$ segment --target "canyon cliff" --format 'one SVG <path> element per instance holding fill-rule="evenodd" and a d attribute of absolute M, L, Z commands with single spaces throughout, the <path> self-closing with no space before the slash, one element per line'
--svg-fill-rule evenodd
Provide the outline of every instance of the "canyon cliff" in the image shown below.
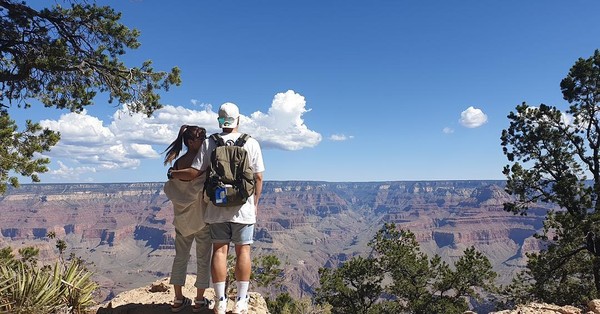
<path fill-rule="evenodd" d="M 367 244 L 384 223 L 392 222 L 415 233 L 423 252 L 439 255 L 448 262 L 456 260 L 467 247 L 473 246 L 488 257 L 499 274 L 499 283 L 507 283 L 525 264 L 525 254 L 542 248 L 532 235 L 540 230 L 547 208 L 533 208 L 528 216 L 516 216 L 503 211 L 503 203 L 511 199 L 503 190 L 504 181 L 325 182 L 307 181 L 266 181 L 264 186 L 252 255 L 274 254 L 279 257 L 285 270 L 283 289 L 298 297 L 310 296 L 318 285 L 318 267 L 334 267 L 356 255 L 368 256 L 370 249 Z M 95 280 L 102 286 L 97 297 L 99 301 L 108 300 L 120 292 L 145 285 L 169 274 L 174 252 L 174 234 L 172 205 L 163 193 L 163 182 L 142 183 L 80 184 L 31 184 L 11 189 L 0 197 L 0 247 L 10 246 L 14 249 L 29 245 L 41 247 L 41 260 L 52 261 L 57 254 L 54 241 L 45 236 L 51 231 L 68 244 L 67 254 L 73 253 L 92 263 L 89 268 L 96 273 Z M 195 259 L 193 255 L 188 270 L 193 274 Z M 262 291 L 265 296 L 279 291 Z"/>

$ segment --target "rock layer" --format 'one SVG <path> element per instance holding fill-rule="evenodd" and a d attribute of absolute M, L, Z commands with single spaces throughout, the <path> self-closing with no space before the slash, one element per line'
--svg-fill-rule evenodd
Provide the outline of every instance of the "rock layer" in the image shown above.
<path fill-rule="evenodd" d="M 285 266 L 284 289 L 296 297 L 311 295 L 318 284 L 318 267 L 334 267 L 358 254 L 366 255 L 370 250 L 367 244 L 384 223 L 391 222 L 414 233 L 426 253 L 440 255 L 447 263 L 456 260 L 467 247 L 473 246 L 487 256 L 500 276 L 500 281 L 506 282 L 525 264 L 525 253 L 539 250 L 543 246 L 531 235 L 540 230 L 547 207 L 533 208 L 528 216 L 516 216 L 504 211 L 502 203 L 512 199 L 503 190 L 504 181 L 445 181 L 336 183 L 308 181 L 266 181 L 264 186 L 252 255 L 275 254 Z M 52 240 L 45 237 L 49 231 L 68 243 L 68 251 L 93 262 L 97 280 L 102 283 L 102 291 L 97 299 L 104 300 L 118 293 L 168 275 L 174 254 L 173 245 L 174 232 L 172 206 L 164 194 L 162 182 L 146 183 L 84 184 L 33 184 L 10 190 L 0 198 L 0 246 L 9 245 L 15 249 L 28 245 L 40 246 L 44 259 L 53 260 L 57 253 Z M 278 293 L 274 288 L 263 293 Z M 189 265 L 196 265 L 193 256 Z"/>

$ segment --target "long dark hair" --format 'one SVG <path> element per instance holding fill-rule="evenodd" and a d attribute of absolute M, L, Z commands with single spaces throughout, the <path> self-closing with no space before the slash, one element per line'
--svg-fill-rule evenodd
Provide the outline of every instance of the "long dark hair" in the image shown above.
<path fill-rule="evenodd" d="M 179 132 L 178 136 L 163 152 L 167 152 L 164 161 L 164 166 L 168 163 L 171 164 L 178 156 L 182 149 L 184 144 L 188 148 L 188 141 L 191 140 L 201 139 L 203 141 L 206 137 L 206 129 L 198 126 L 182 125 Z"/>

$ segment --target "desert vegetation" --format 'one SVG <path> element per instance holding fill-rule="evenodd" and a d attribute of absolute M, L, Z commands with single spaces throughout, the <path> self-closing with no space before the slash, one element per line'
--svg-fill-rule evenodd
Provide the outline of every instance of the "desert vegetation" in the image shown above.
<path fill-rule="evenodd" d="M 19 186 L 18 176 L 10 175 L 11 171 L 25 177 L 30 177 L 33 182 L 39 182 L 38 174 L 46 172 L 49 159 L 36 155 L 50 150 L 60 139 L 60 134 L 51 130 L 42 128 L 38 122 L 26 121 L 26 130 L 18 131 L 16 122 L 11 119 L 7 109 L 14 106 L 25 109 L 32 106 L 32 99 L 38 105 L 79 112 L 92 103 L 98 92 L 109 93 L 109 102 L 116 100 L 125 105 L 133 112 L 142 112 L 148 115 L 162 106 L 157 90 L 166 90 L 181 83 L 179 70 L 176 66 L 168 72 L 155 71 L 150 60 L 137 67 L 128 67 L 119 59 L 128 51 L 140 47 L 138 40 L 139 32 L 120 23 L 121 14 L 109 7 L 86 2 L 65 1 L 65 7 L 58 4 L 38 11 L 21 1 L 0 0 L 0 22 L 2 26 L 0 69 L 0 155 L 1 159 L 0 174 L 0 193 L 4 193 L 8 185 Z"/>
<path fill-rule="evenodd" d="M 507 191 L 516 197 L 516 201 L 505 204 L 505 210 L 525 216 L 531 205 L 542 203 L 558 205 L 560 209 L 547 213 L 542 232 L 536 236 L 545 243 L 547 249 L 528 255 L 527 269 L 517 277 L 512 285 L 505 290 L 511 302 L 523 302 L 533 300 L 564 305 L 568 304 L 582 306 L 589 300 L 600 296 L 600 185 L 600 51 L 596 50 L 590 58 L 577 60 L 560 84 L 563 97 L 569 104 L 569 108 L 563 112 L 554 106 L 543 104 L 531 106 L 524 103 L 516 107 L 516 111 L 509 114 L 510 126 L 501 133 L 502 148 L 510 164 L 505 167 L 503 171 L 507 178 Z"/>
<path fill-rule="evenodd" d="M 372 240 L 373 255 L 368 257 L 356 257 L 336 269 L 321 269 L 321 286 L 317 295 L 317 301 L 333 304 L 333 313 L 351 312 L 370 313 L 463 313 L 468 307 L 467 300 L 477 301 L 483 292 L 502 309 L 529 302 L 541 302 L 584 307 L 588 301 L 600 297 L 600 100 L 600 51 L 596 50 L 590 58 L 577 60 L 560 84 L 564 99 L 571 105 L 566 111 L 544 104 L 535 107 L 523 103 L 507 116 L 511 124 L 501 134 L 501 145 L 509 163 L 503 171 L 507 178 L 506 191 L 516 199 L 504 204 L 504 209 L 517 215 L 526 215 L 530 206 L 544 204 L 558 205 L 559 210 L 548 210 L 541 233 L 535 235 L 547 249 L 528 254 L 527 267 L 506 286 L 495 286 L 493 282 L 494 275 L 485 257 L 469 248 L 453 267 L 440 262 L 437 256 L 429 258 L 420 252 L 410 232 L 387 226 Z"/>
<path fill-rule="evenodd" d="M 98 285 L 91 279 L 92 273 L 87 270 L 85 262 L 73 255 L 65 259 L 63 255 L 66 248 L 63 241 L 59 239 L 56 243 L 56 247 L 59 251 L 59 259 L 52 264 L 44 265 L 38 265 L 38 259 L 39 249 L 32 247 L 26 247 L 18 250 L 18 255 L 14 255 L 10 247 L 0 248 L 0 283 L 2 283 L 0 290 L 0 313 L 86 313 L 86 309 L 95 304 L 93 293 Z M 48 238 L 54 238 L 54 234 L 49 234 Z"/>
<path fill-rule="evenodd" d="M 267 295 L 267 302 L 273 313 L 461 313 L 483 298 L 495 300 L 502 306 L 510 307 L 520 303 L 535 301 L 582 307 L 589 300 L 600 297 L 600 51 L 596 50 L 591 57 L 578 59 L 560 84 L 562 93 L 569 106 L 566 110 L 544 104 L 533 106 L 523 103 L 507 115 L 511 125 L 501 133 L 501 146 L 509 164 L 503 170 L 507 180 L 506 190 L 516 200 L 505 204 L 505 211 L 526 216 L 531 205 L 550 204 L 560 209 L 548 211 L 542 232 L 536 237 L 545 243 L 546 250 L 528 254 L 526 269 L 507 286 L 497 287 L 494 282 L 495 274 L 485 256 L 470 247 L 452 266 L 438 257 L 422 254 L 412 232 L 387 224 L 377 232 L 370 244 L 373 252 L 368 256 L 356 256 L 338 267 L 319 269 L 320 285 L 314 299 L 295 300 L 285 293 Z M 19 131 L 16 122 L 10 118 L 7 109 L 14 106 L 27 110 L 33 99 L 45 106 L 79 112 L 89 105 L 98 92 L 107 92 L 113 100 L 128 104 L 131 111 L 149 114 L 161 107 L 159 91 L 180 84 L 179 69 L 175 67 L 168 72 L 155 71 L 150 60 L 137 67 L 128 67 L 118 59 L 128 50 L 137 48 L 139 33 L 119 23 L 120 14 L 109 7 L 71 1 L 67 7 L 56 6 L 38 11 L 19 1 L 0 0 L 0 19 L 4 37 L 0 44 L 0 175 L 0 193 L 4 193 L 8 185 L 19 186 L 18 178 L 13 173 L 39 181 L 37 174 L 46 172 L 49 160 L 36 154 L 46 152 L 60 140 L 59 134 L 27 120 L 25 130 Z M 10 246 L 0 249 L 0 311 L 14 313 L 83 313 L 93 302 L 94 283 L 84 261 L 73 256 L 63 257 L 65 243 L 57 239 L 60 259 L 51 265 L 39 265 L 37 258 L 39 253 L 35 247 L 22 248 L 16 256 Z M 259 287 L 275 287 L 283 274 L 278 258 L 267 256 L 255 261 L 253 282 Z"/>
<path fill-rule="evenodd" d="M 480 300 L 483 292 L 493 292 L 495 274 L 487 258 L 472 248 L 467 249 L 462 256 L 453 266 L 443 262 L 439 256 L 430 257 L 421 252 L 413 234 L 407 230 L 398 230 L 394 224 L 386 224 L 375 236 L 370 244 L 373 250 L 369 257 L 355 257 L 336 269 L 320 268 L 320 285 L 317 292 L 316 301 L 321 304 L 332 304 L 332 313 L 462 313 L 469 309 L 468 299 Z"/>

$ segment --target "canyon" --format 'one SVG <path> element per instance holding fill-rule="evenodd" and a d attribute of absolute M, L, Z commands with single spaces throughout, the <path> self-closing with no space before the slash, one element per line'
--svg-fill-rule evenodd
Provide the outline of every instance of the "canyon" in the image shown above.
<path fill-rule="evenodd" d="M 506 284 L 526 264 L 526 253 L 542 249 L 542 244 L 532 236 L 541 230 L 548 206 L 532 208 L 527 216 L 514 215 L 503 210 L 503 204 L 512 198 L 504 190 L 504 181 L 473 181 L 324 182 L 312 181 L 265 181 L 253 247 L 253 256 L 272 254 L 281 259 L 284 275 L 282 289 L 297 297 L 311 296 L 318 285 L 318 268 L 335 267 L 356 255 L 367 256 L 370 251 L 369 242 L 384 223 L 393 223 L 414 233 L 424 253 L 438 255 L 451 264 L 466 248 L 473 246 L 489 258 L 501 284 Z M 174 252 L 174 234 L 172 205 L 163 192 L 163 182 L 125 183 L 26 184 L 0 195 L 0 248 L 9 246 L 15 250 L 25 246 L 40 247 L 40 262 L 55 261 L 59 254 L 54 241 L 46 236 L 51 232 L 67 243 L 66 255 L 73 253 L 90 263 L 88 267 L 101 287 L 96 298 L 100 301 L 109 300 L 120 292 L 143 286 L 169 275 Z M 188 271 L 194 273 L 195 258 L 192 253 Z M 276 291 L 262 291 L 265 296 Z"/>

